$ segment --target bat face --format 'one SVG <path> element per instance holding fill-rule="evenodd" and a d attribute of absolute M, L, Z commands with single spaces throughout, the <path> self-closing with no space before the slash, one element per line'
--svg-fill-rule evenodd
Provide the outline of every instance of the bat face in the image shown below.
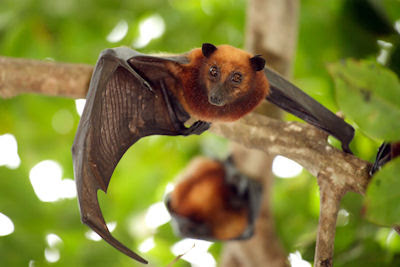
<path fill-rule="evenodd" d="M 194 49 L 188 55 L 190 63 L 182 67 L 182 74 L 183 102 L 188 113 L 201 120 L 212 122 L 219 121 L 233 121 L 238 119 L 251 111 L 265 99 L 269 89 L 268 82 L 262 71 L 265 65 L 265 60 L 258 56 L 254 56 L 244 51 L 228 45 L 221 45 L 217 47 L 211 44 L 205 43 L 201 49 Z"/>
<path fill-rule="evenodd" d="M 251 83 L 255 76 L 255 72 L 264 69 L 265 61 L 260 56 L 252 57 L 247 53 L 242 50 L 230 47 L 226 46 L 220 46 L 217 48 L 210 44 L 204 44 L 202 48 L 202 52 L 206 59 L 205 63 L 202 67 L 201 74 L 202 77 L 207 77 L 205 80 L 205 85 L 208 97 L 208 102 L 213 105 L 220 107 L 232 103 L 248 94 L 252 87 Z M 230 57 L 226 56 L 230 53 Z"/>

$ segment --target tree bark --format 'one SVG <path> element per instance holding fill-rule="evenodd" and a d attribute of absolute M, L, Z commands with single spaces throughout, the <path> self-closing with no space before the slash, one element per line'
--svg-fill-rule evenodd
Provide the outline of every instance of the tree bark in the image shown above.
<path fill-rule="evenodd" d="M 59 63 L 48 61 L 43 61 L 4 57 L 0 57 L 0 97 L 4 98 L 8 98 L 25 93 L 31 93 L 55 96 L 77 98 L 85 98 L 89 85 L 91 75 L 93 70 L 93 66 L 84 64 L 75 64 Z"/>
<path fill-rule="evenodd" d="M 255 235 L 248 241 L 225 243 L 220 266 L 234 267 L 239 266 L 268 266 L 275 267 L 288 266 L 287 256 L 275 232 L 273 216 L 271 209 L 271 190 L 273 183 L 273 176 L 271 170 L 274 155 L 261 152 L 259 150 L 249 149 L 234 143 L 231 148 L 235 161 L 241 171 L 258 180 L 263 184 L 263 195 L 260 214 L 255 227 Z M 288 77 L 291 72 L 291 65 L 297 41 L 297 21 L 299 4 L 297 0 L 249 0 L 247 15 L 246 50 L 256 54 L 261 54 L 266 58 L 268 66 Z M 281 118 L 281 111 L 271 104 L 266 103 L 257 109 L 258 113 L 276 118 Z"/>

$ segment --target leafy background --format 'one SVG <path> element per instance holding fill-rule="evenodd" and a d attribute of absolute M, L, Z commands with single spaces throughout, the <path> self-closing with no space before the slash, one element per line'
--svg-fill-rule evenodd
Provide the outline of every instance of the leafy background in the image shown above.
<path fill-rule="evenodd" d="M 140 34 L 140 22 L 155 15 L 161 17 L 165 27 L 163 34 L 138 50 L 146 53 L 164 51 L 181 53 L 206 42 L 218 44 L 227 43 L 240 47 L 244 46 L 246 1 L 190 0 L 148 1 L 74 0 L 1 0 L 0 5 L 0 54 L 6 56 L 94 64 L 102 48 L 124 45 L 131 46 Z M 103 242 L 95 242 L 84 237 L 88 228 L 80 223 L 79 213 L 76 199 L 66 199 L 54 202 L 41 202 L 34 192 L 29 177 L 30 169 L 43 160 L 54 160 L 62 166 L 62 178 L 73 178 L 72 163 L 70 149 L 79 119 L 74 100 L 36 95 L 24 95 L 9 99 L 0 99 L 0 134 L 12 133 L 17 141 L 21 165 L 15 170 L 0 165 L 0 212 L 7 215 L 14 222 L 15 230 L 12 234 L 0 237 L 0 266 L 137 266 L 132 261 Z M 400 71 L 400 37 L 393 26 L 400 18 L 399 0 L 376 1 L 302 0 L 301 5 L 299 39 L 294 69 L 294 82 L 319 101 L 332 110 L 337 111 L 334 83 L 327 70 L 327 64 L 350 58 L 375 62 L 382 49 L 376 40 L 383 40 L 393 44 L 386 66 L 399 75 Z M 202 154 L 221 157 L 227 154 L 227 142 L 210 134 L 205 134 L 199 137 L 155 137 L 142 140 L 129 150 L 116 169 L 107 195 L 100 193 L 100 201 L 106 220 L 118 222 L 114 234 L 130 247 L 135 248 L 152 233 L 138 234 L 132 230 L 132 223 L 139 220 L 151 204 L 161 201 L 166 187 L 194 156 Z M 363 196 L 350 193 L 344 197 L 338 223 L 335 245 L 335 266 L 396 266 L 400 259 L 400 239 L 390 228 L 380 227 L 367 221 L 363 214 Z M 288 252 L 300 251 L 305 260 L 312 262 L 319 209 L 318 189 L 315 179 L 304 170 L 298 177 L 291 179 L 276 179 L 272 196 L 278 234 Z M 168 223 L 158 228 L 154 234 L 155 247 L 143 255 L 155 266 L 165 266 L 175 258 L 169 248 L 181 239 L 174 236 Z M 349 120 L 358 129 L 352 146 L 353 152 L 361 158 L 373 161 L 382 137 L 371 136 L 354 122 Z M 57 235 L 63 240 L 57 247 L 61 257 L 56 263 L 49 263 L 44 256 L 44 250 L 49 247 L 46 237 L 50 232 Z M 106 39 L 114 27 L 123 20 L 128 26 L 128 32 L 122 40 L 112 43 Z M 221 245 L 216 243 L 209 249 L 218 260 Z M 174 266 L 191 266 L 186 261 L 180 260 Z M 57 122 L 64 129 L 57 132 Z M 342 70 L 339 63 L 337 74 Z"/>

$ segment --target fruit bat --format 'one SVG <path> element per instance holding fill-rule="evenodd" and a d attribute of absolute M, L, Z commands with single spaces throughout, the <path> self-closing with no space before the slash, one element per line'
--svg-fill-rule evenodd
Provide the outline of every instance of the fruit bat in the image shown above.
<path fill-rule="evenodd" d="M 210 123 L 218 121 L 234 121 L 253 110 L 265 98 L 273 103 L 332 135 L 341 141 L 344 152 L 350 152 L 349 144 L 354 134 L 353 128 L 278 74 L 265 66 L 265 60 L 259 55 L 254 56 L 242 50 L 227 45 L 215 46 L 206 42 L 202 47 L 180 55 L 168 56 L 154 56 L 143 54 L 125 47 L 109 49 L 102 52 L 97 62 L 90 82 L 87 101 L 77 131 L 72 150 L 75 179 L 82 222 L 88 225 L 106 241 L 125 254 L 143 263 L 148 262 L 123 245 L 111 235 L 105 223 L 97 198 L 97 189 L 106 192 L 113 172 L 120 159 L 127 149 L 141 138 L 151 135 L 167 135 L 174 136 L 181 135 L 200 134 L 209 128 Z M 197 120 L 187 128 L 185 122 L 191 117 Z"/>
<path fill-rule="evenodd" d="M 209 240 L 240 240 L 250 238 L 254 232 L 254 223 L 258 215 L 261 201 L 262 191 L 262 187 L 260 183 L 251 179 L 238 171 L 235 166 L 231 157 L 222 162 L 217 160 L 199 157 L 191 161 L 172 192 L 167 195 L 165 202 L 168 210 L 172 217 L 172 224 L 177 235 L 193 238 Z"/>

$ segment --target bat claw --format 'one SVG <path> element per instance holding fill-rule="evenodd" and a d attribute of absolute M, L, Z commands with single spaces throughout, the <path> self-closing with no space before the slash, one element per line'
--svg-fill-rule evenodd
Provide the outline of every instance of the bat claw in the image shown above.
<path fill-rule="evenodd" d="M 342 149 L 344 152 L 349 154 L 353 154 L 350 148 L 349 149 L 349 144 L 347 143 L 342 143 Z"/>
<path fill-rule="evenodd" d="M 148 89 L 149 89 L 150 92 L 155 93 L 154 89 L 151 87 L 151 86 L 146 80 L 142 79 L 142 82 L 144 86 Z"/>
<path fill-rule="evenodd" d="M 183 133 L 183 135 L 187 135 L 194 134 L 199 135 L 203 133 L 205 131 L 209 129 L 211 124 L 207 122 L 201 121 L 199 120 L 194 123 L 188 128 L 185 129 Z"/>

